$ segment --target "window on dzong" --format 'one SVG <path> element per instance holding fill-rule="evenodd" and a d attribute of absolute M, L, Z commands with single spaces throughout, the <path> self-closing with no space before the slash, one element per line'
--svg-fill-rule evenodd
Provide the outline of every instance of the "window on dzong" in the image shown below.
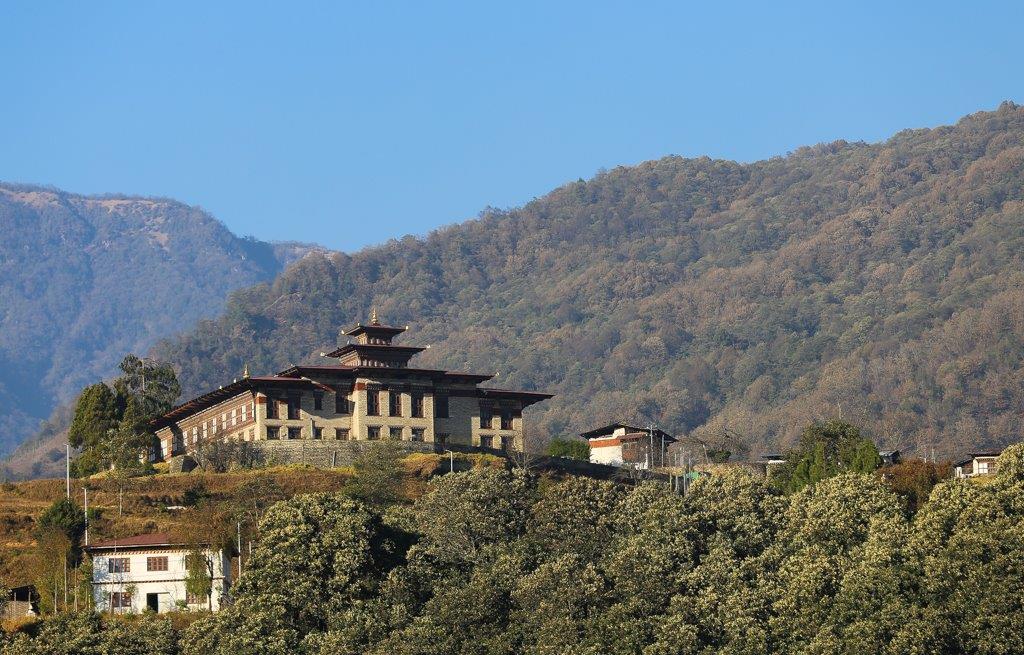
<path fill-rule="evenodd" d="M 389 391 L 389 416 L 402 416 L 401 401 L 402 396 L 401 392 L 395 391 Z"/>
<path fill-rule="evenodd" d="M 424 415 L 424 398 L 422 393 L 413 393 L 411 397 L 411 416 L 417 418 L 422 418 Z"/>
<path fill-rule="evenodd" d="M 168 556 L 160 556 L 158 557 L 147 557 L 147 571 L 168 571 Z"/>
<path fill-rule="evenodd" d="M 380 413 L 380 392 L 376 390 L 367 390 L 367 415 L 374 416 L 378 416 Z"/>
<path fill-rule="evenodd" d="M 314 410 L 322 410 L 323 398 L 323 393 L 316 393 L 313 395 L 314 403 Z"/>
<path fill-rule="evenodd" d="M 449 418 L 449 400 L 448 396 L 442 396 L 436 396 L 434 401 L 435 417 L 438 418 Z"/>
<path fill-rule="evenodd" d="M 349 401 L 346 393 L 339 390 L 335 392 L 335 414 L 350 414 Z"/>

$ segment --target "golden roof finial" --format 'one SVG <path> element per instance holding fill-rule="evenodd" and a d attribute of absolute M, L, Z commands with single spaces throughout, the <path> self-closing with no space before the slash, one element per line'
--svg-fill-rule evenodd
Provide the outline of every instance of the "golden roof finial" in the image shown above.
<path fill-rule="evenodd" d="M 371 309 L 371 324 L 374 325 L 380 325 L 379 321 L 376 308 L 375 307 Z"/>
<path fill-rule="evenodd" d="M 250 376 L 249 369 L 247 361 L 244 366 L 243 374 L 243 378 L 249 378 Z"/>

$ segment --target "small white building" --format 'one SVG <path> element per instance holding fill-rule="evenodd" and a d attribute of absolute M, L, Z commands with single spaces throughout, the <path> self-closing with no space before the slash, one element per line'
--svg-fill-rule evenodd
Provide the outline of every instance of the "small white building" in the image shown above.
<path fill-rule="evenodd" d="M 989 451 L 985 452 L 973 453 L 968 454 L 966 459 L 954 464 L 954 473 L 956 478 L 965 478 L 995 474 L 997 469 L 997 460 L 1002 451 Z"/>
<path fill-rule="evenodd" d="M 590 462 L 615 466 L 627 465 L 642 469 L 661 466 L 669 460 L 668 453 L 669 446 L 677 440 L 664 431 L 654 428 L 642 428 L 622 423 L 615 423 L 580 434 L 580 436 L 588 441 L 590 448 Z"/>
<path fill-rule="evenodd" d="M 96 610 L 102 612 L 127 613 L 140 613 L 147 610 L 162 613 L 178 609 L 210 610 L 217 611 L 230 586 L 230 559 L 226 552 L 201 545 L 212 589 L 209 597 L 192 598 L 186 592 L 186 580 L 188 573 L 186 558 L 195 547 L 168 535 L 157 533 L 93 543 L 86 548 L 92 558 L 93 574 L 93 596 Z"/>

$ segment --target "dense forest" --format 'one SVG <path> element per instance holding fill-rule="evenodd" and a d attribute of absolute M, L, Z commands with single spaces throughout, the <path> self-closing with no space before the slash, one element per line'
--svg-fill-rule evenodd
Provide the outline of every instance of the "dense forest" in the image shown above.
<path fill-rule="evenodd" d="M 293 363 L 317 360 L 317 353 L 342 340 L 341 329 L 367 317 L 372 305 L 389 322 L 412 325 L 408 340 L 434 346 L 417 360 L 422 365 L 499 374 L 496 385 L 553 391 L 558 396 L 531 411 L 538 435 L 567 436 L 617 418 L 654 422 L 669 431 L 732 441 L 751 449 L 788 446 L 809 421 L 840 417 L 858 424 L 881 446 L 949 458 L 970 447 L 1006 445 L 1024 431 L 1024 108 L 1006 103 L 997 110 L 964 117 L 955 126 L 903 131 L 882 144 L 834 142 L 751 164 L 673 157 L 600 173 L 595 178 L 566 185 L 516 210 L 487 210 L 479 219 L 354 253 L 306 258 L 273 281 L 233 293 L 222 316 L 159 345 L 153 354 L 177 365 L 186 394 L 209 390 L 239 374 L 247 361 L 255 373 L 273 372 Z"/>
<path fill-rule="evenodd" d="M 1024 652 L 1024 444 L 1003 453 L 996 477 L 986 480 L 948 480 L 935 486 L 923 507 L 914 513 L 880 476 L 846 473 L 811 484 L 788 496 L 743 467 L 720 470 L 697 480 L 685 497 L 654 481 L 630 487 L 584 478 L 544 479 L 519 471 L 480 469 L 435 477 L 414 503 L 382 503 L 379 494 L 357 499 L 347 492 L 299 495 L 272 505 L 262 516 L 254 548 L 227 609 L 218 614 L 190 613 L 171 619 L 147 615 L 116 619 L 89 613 L 65 613 L 0 640 L 1 655 L 234 655 L 239 653 L 326 655 L 578 655 L 937 654 L 1002 655 Z"/>
<path fill-rule="evenodd" d="M 275 277 L 285 265 L 307 253 L 308 247 L 295 244 L 271 244 L 237 237 L 202 210 L 165 199 L 116 196 L 88 197 L 35 186 L 0 183 L 0 359 L 0 457 L 37 430 L 57 403 L 70 401 L 83 385 L 110 375 L 127 351 L 143 352 L 160 338 L 192 327 L 198 319 L 220 313 L 229 291 Z"/>

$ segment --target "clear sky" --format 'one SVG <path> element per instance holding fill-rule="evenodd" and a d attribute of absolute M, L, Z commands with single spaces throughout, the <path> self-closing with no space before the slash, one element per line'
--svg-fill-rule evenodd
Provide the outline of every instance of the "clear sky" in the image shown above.
<path fill-rule="evenodd" d="M 42 2 L 23 0 L 0 5 L 0 180 L 46 184 L 81 193 L 115 192 L 172 197 L 208 210 L 238 234 L 276 240 L 303 240 L 347 250 L 474 217 L 484 206 L 511 207 L 602 169 L 678 153 L 752 161 L 834 138 L 877 141 L 903 128 L 940 125 L 1008 99 L 1024 103 L 1024 8 L 1020 2 L 685 3 L 517 2 L 504 3 L 376 2 Z"/>

